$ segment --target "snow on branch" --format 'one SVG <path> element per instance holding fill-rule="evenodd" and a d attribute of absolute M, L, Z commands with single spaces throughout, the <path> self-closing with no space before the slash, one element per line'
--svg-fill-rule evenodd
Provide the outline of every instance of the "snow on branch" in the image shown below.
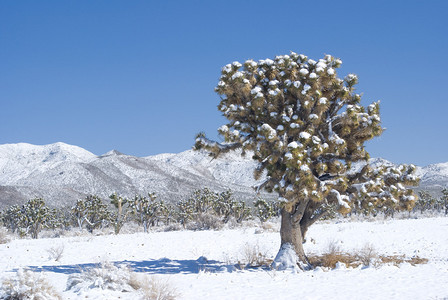
<path fill-rule="evenodd" d="M 204 134 L 200 133 L 197 137 L 196 139 L 195 148 L 197 150 L 201 149 L 205 149 L 211 152 L 211 155 L 215 157 L 215 158 L 222 154 L 226 153 L 230 151 L 235 150 L 242 147 L 242 143 L 241 142 L 231 143 L 219 143 L 215 141 L 208 139 Z"/>

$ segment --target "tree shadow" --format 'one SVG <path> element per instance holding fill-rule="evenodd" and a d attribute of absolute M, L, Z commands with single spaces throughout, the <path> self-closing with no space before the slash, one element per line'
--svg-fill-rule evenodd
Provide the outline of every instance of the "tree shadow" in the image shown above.
<path fill-rule="evenodd" d="M 127 261 L 129 260 L 111 262 L 117 266 L 124 265 L 130 267 L 133 271 L 151 274 L 197 274 L 200 272 L 231 272 L 235 270 L 234 265 L 226 265 L 221 262 L 213 260 L 208 260 L 204 257 L 201 257 L 196 260 L 171 260 L 167 258 L 162 258 L 157 260 L 135 261 Z M 80 273 L 88 269 L 101 267 L 101 264 L 87 263 L 85 264 L 64 265 L 44 266 L 30 266 L 26 268 L 35 272 L 51 272 L 65 274 L 69 274 Z"/>

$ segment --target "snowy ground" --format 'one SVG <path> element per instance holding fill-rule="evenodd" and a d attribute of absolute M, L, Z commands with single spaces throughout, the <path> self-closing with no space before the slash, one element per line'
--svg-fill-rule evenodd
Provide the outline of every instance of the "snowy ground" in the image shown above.
<path fill-rule="evenodd" d="M 318 270 L 296 273 L 257 269 L 236 270 L 231 266 L 239 261 L 244 262 L 246 250 L 258 247 L 261 253 L 273 259 L 279 247 L 279 233 L 258 228 L 246 228 L 218 231 L 188 231 L 143 233 L 102 236 L 86 236 L 31 240 L 17 239 L 5 244 L 0 244 L 0 279 L 11 277 L 18 268 L 24 267 L 43 274 L 65 299 L 137 299 L 142 295 L 136 292 L 121 292 L 85 287 L 77 291 L 73 289 L 66 291 L 67 280 L 69 276 L 91 268 L 102 262 L 126 263 L 135 271 L 169 283 L 179 294 L 179 299 L 387 299 L 448 299 L 448 218 L 362 222 L 321 223 L 311 226 L 305 246 L 307 253 L 320 253 L 326 250 L 329 243 L 337 244 L 345 251 L 354 251 L 368 244 L 372 244 L 380 255 L 404 254 L 408 257 L 418 256 L 430 259 L 427 264 L 412 266 L 406 263 L 399 266 L 388 266 L 348 269 L 342 267 L 331 271 Z M 50 257 L 49 249 L 63 249 L 61 260 L 57 261 Z"/>

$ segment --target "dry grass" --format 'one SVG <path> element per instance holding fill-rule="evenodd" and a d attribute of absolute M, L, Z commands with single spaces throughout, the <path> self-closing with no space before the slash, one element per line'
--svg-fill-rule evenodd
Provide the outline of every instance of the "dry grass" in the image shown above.
<path fill-rule="evenodd" d="M 166 280 L 162 280 L 158 278 L 154 277 L 149 278 L 145 275 L 139 274 L 134 273 L 131 277 L 130 285 L 136 290 L 139 290 L 142 296 L 141 300 L 142 299 L 149 300 L 172 300 L 177 299 L 180 295 L 176 289 Z"/>
<path fill-rule="evenodd" d="M 407 258 L 403 255 L 394 255 L 390 256 L 384 255 L 379 255 L 371 244 L 368 244 L 359 250 L 352 253 L 342 252 L 335 242 L 331 242 L 327 248 L 327 251 L 320 255 L 309 255 L 308 260 L 313 267 L 320 267 L 334 269 L 337 263 L 342 263 L 349 267 L 356 268 L 360 266 L 371 266 L 378 267 L 382 265 L 393 265 L 398 266 L 403 263 L 408 263 L 412 265 L 421 264 L 426 264 L 429 259 L 417 257 Z"/>
<path fill-rule="evenodd" d="M 395 255 L 393 256 L 379 256 L 380 261 L 381 259 L 382 264 L 389 264 L 397 266 L 401 264 L 402 263 L 408 263 L 414 266 L 418 264 L 424 264 L 428 263 L 428 259 L 424 258 L 421 258 L 418 256 L 410 258 L 406 258 L 404 255 L 398 256 L 400 255 Z"/>
<path fill-rule="evenodd" d="M 347 266 L 355 268 L 362 264 L 356 256 L 346 253 L 325 253 L 321 255 L 308 255 L 308 259 L 310 263 L 313 267 L 321 267 L 333 269 L 335 268 L 338 262 L 343 263 Z"/>
<path fill-rule="evenodd" d="M 243 257 L 241 261 L 239 261 L 237 265 L 242 269 L 247 268 L 268 267 L 272 263 L 272 259 L 268 258 L 267 252 L 262 249 L 257 242 L 257 244 L 252 244 L 246 243 L 243 248 L 241 254 L 242 252 Z"/>

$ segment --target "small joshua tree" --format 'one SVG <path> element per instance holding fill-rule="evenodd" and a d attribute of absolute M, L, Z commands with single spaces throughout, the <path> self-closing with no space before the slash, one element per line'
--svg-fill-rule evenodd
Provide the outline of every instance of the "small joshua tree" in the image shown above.
<path fill-rule="evenodd" d="M 130 212 L 132 212 L 129 208 L 130 201 L 127 199 L 117 195 L 116 193 L 113 194 L 108 197 L 111 199 L 111 204 L 113 204 L 117 210 L 117 211 L 112 214 L 111 215 L 111 222 L 114 227 L 115 234 L 118 234 L 126 221 Z"/>
<path fill-rule="evenodd" d="M 21 227 L 25 229 L 26 233 L 30 233 L 33 239 L 37 239 L 39 233 L 43 227 L 51 227 L 54 220 L 55 215 L 51 209 L 46 206 L 44 200 L 40 198 L 29 200 L 26 204 L 22 206 L 22 216 Z"/>
<path fill-rule="evenodd" d="M 17 229 L 21 235 L 25 235 L 30 234 L 32 238 L 37 239 L 40 231 L 44 228 L 54 228 L 59 224 L 56 215 L 56 211 L 51 209 L 47 206 L 42 198 L 36 198 L 28 201 L 19 208 L 18 206 L 13 206 L 8 209 L 7 210 L 5 215 L 8 226 L 13 232 Z"/>
<path fill-rule="evenodd" d="M 266 201 L 265 199 L 259 198 L 254 201 L 254 208 L 255 214 L 261 222 L 265 222 L 273 217 L 278 215 L 279 207 L 278 208 L 278 203 L 274 201 Z"/>
<path fill-rule="evenodd" d="M 83 225 L 86 224 L 86 227 L 89 232 L 93 232 L 93 230 L 100 227 L 110 220 L 111 216 L 106 204 L 103 203 L 101 199 L 98 196 L 90 195 L 82 200 L 78 200 L 76 204 L 72 209 L 72 213 L 73 217 L 76 221 L 80 229 L 82 229 Z"/>
<path fill-rule="evenodd" d="M 443 201 L 443 206 L 445 211 L 445 215 L 448 215 L 448 188 L 444 188 L 442 191 L 443 196 L 442 196 L 441 200 Z"/>
<path fill-rule="evenodd" d="M 239 148 L 244 156 L 250 150 L 253 158 L 260 164 L 253 174 L 258 180 L 265 171 L 268 177 L 259 187 L 278 194 L 281 205 L 281 247 L 273 265 L 277 268 L 297 267 L 307 268 L 308 263 L 302 244 L 309 226 L 328 213 L 324 207 L 337 206 L 340 213 L 347 214 L 352 208 L 391 205 L 398 209 L 411 209 L 416 199 L 415 193 L 404 186 L 417 184 L 418 180 L 413 174 L 415 166 L 408 166 L 371 168 L 368 163 L 369 156 L 363 144 L 382 133 L 378 102 L 365 107 L 361 103 L 361 95 L 354 90 L 359 78 L 351 73 L 343 79 L 338 78 L 336 70 L 341 66 L 341 60 L 328 55 L 317 61 L 295 53 L 288 55 L 278 56 L 273 60 L 269 59 L 258 61 L 249 60 L 242 64 L 235 62 L 224 67 L 216 91 L 222 97 L 218 107 L 229 122 L 217 130 L 224 137 L 225 143 L 220 143 L 207 139 L 204 134 L 198 134 L 195 149 L 205 149 L 214 157 Z M 351 166 L 358 162 L 364 164 L 360 169 Z"/>
<path fill-rule="evenodd" d="M 419 208 L 421 213 L 423 214 L 424 211 L 432 209 L 434 205 L 436 202 L 436 198 L 431 195 L 428 191 L 420 191 L 418 192 L 419 198 L 416 203 L 416 209 L 417 207 Z"/>
<path fill-rule="evenodd" d="M 13 205 L 4 210 L 1 215 L 1 219 L 5 227 L 11 231 L 13 234 L 17 230 L 19 229 L 21 217 L 21 209 L 19 205 Z"/>
<path fill-rule="evenodd" d="M 143 226 L 144 232 L 148 232 L 150 226 L 155 224 L 165 213 L 166 207 L 163 201 L 157 201 L 156 199 L 157 197 L 155 193 L 148 193 L 148 197 L 140 196 L 135 196 L 133 200 L 129 202 L 130 208 L 132 212 L 136 217 L 139 224 Z"/>

